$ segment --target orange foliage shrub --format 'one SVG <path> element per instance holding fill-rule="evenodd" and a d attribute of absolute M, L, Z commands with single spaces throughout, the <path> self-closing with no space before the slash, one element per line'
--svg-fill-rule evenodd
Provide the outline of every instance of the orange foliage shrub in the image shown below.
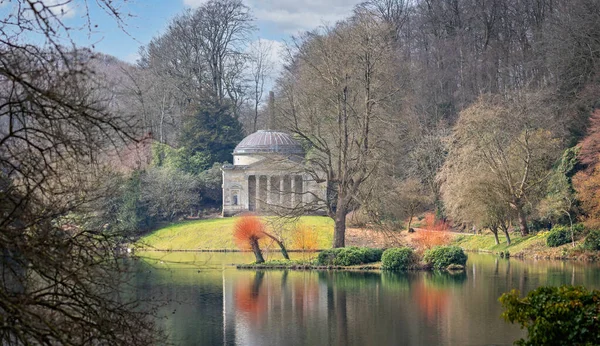
<path fill-rule="evenodd" d="M 315 230 L 305 225 L 298 225 L 295 230 L 293 238 L 292 245 L 294 249 L 307 251 L 308 250 L 316 250 L 318 245 L 318 238 Z"/>
<path fill-rule="evenodd" d="M 300 224 L 295 228 L 292 243 L 292 248 L 299 250 L 303 250 L 303 259 L 306 259 L 306 251 L 316 250 L 318 246 L 318 239 L 316 231 L 312 228 L 305 225 Z"/>
<path fill-rule="evenodd" d="M 448 223 L 441 220 L 437 220 L 435 219 L 435 215 L 432 213 L 427 213 L 425 216 L 425 225 L 423 228 L 430 231 L 447 231 L 451 228 L 450 227 Z"/>
<path fill-rule="evenodd" d="M 427 213 L 425 217 L 424 227 L 418 231 L 413 240 L 419 249 L 428 249 L 436 246 L 447 245 L 451 240 L 449 235 L 447 232 L 450 228 L 448 223 L 440 220 L 435 221 L 435 215 L 432 213 Z"/>
<path fill-rule="evenodd" d="M 234 240 L 236 244 L 239 248 L 243 250 L 247 250 L 251 249 L 251 244 L 253 241 L 257 241 L 265 236 L 264 232 L 265 230 L 265 224 L 257 217 L 248 213 L 247 215 L 243 215 L 236 220 L 234 227 Z"/>

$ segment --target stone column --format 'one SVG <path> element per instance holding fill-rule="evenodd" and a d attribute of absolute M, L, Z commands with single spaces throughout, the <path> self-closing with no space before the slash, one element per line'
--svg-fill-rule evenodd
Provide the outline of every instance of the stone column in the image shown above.
<path fill-rule="evenodd" d="M 290 199 L 291 207 L 295 207 L 296 206 L 295 199 L 296 201 L 295 184 L 295 175 L 290 175 Z"/>
<path fill-rule="evenodd" d="M 240 195 L 239 198 L 241 199 L 240 204 L 241 205 L 242 205 L 244 209 L 248 210 L 249 208 L 249 177 L 250 176 L 246 175 L 244 181 L 242 191 L 240 191 Z"/>
<path fill-rule="evenodd" d="M 267 203 L 268 205 L 272 204 L 271 191 L 271 180 L 272 176 L 268 175 L 267 178 L 267 184 L 266 188 L 267 190 L 266 197 Z"/>
<path fill-rule="evenodd" d="M 256 211 L 260 211 L 261 204 L 260 197 L 260 175 L 255 175 L 255 186 L 256 184 L 255 193 L 255 207 Z"/>
<path fill-rule="evenodd" d="M 279 203 L 276 203 L 280 206 L 283 206 L 284 204 L 285 199 L 286 195 L 284 184 L 284 175 L 280 175 L 279 178 L 279 199 L 278 197 Z"/>
<path fill-rule="evenodd" d="M 309 199 L 310 194 L 308 193 L 304 193 L 306 190 L 306 192 L 310 191 L 310 189 L 309 180 L 305 179 L 305 175 L 301 175 L 302 187 L 301 194 L 302 192 L 302 203 L 308 203 L 310 202 Z"/>

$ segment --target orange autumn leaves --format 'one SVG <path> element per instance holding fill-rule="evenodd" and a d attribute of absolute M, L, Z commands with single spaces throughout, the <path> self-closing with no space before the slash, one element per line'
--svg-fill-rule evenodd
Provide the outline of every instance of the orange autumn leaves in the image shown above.
<path fill-rule="evenodd" d="M 449 224 L 442 220 L 436 220 L 434 213 L 426 213 L 423 227 L 419 230 L 417 232 L 413 239 L 418 248 L 423 250 L 432 248 L 436 246 L 447 245 L 451 239 L 447 232 L 450 228 Z"/>
<path fill-rule="evenodd" d="M 239 217 L 235 222 L 233 235 L 236 246 L 241 250 L 251 250 L 253 242 L 260 242 L 261 248 L 270 248 L 271 244 L 263 243 L 262 239 L 271 239 L 274 237 L 269 235 L 265 222 L 255 215 L 250 214 L 246 214 Z M 313 228 L 301 223 L 291 227 L 291 246 L 294 250 L 312 251 L 317 249 L 319 244 L 317 231 Z"/>
<path fill-rule="evenodd" d="M 253 241 L 257 241 L 265 237 L 265 224 L 257 217 L 253 215 L 243 215 L 236 220 L 234 227 L 234 234 L 233 232 L 234 241 L 238 247 L 243 250 L 251 250 L 251 244 Z"/>
<path fill-rule="evenodd" d="M 309 251 L 316 250 L 318 246 L 318 239 L 316 231 L 312 228 L 301 224 L 295 227 L 292 245 L 293 248 L 298 250 Z"/>

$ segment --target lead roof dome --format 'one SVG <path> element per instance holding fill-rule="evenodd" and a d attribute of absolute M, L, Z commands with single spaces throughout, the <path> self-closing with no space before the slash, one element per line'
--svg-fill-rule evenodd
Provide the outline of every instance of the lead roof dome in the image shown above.
<path fill-rule="evenodd" d="M 300 144 L 287 133 L 268 130 L 258 130 L 258 131 L 244 138 L 235 148 L 233 152 L 234 155 L 241 154 L 275 153 L 299 155 L 304 155 L 304 151 Z"/>

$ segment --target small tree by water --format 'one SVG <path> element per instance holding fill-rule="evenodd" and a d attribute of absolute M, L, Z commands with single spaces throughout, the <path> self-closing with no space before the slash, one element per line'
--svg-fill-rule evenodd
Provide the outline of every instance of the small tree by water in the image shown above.
<path fill-rule="evenodd" d="M 234 239 L 238 247 L 245 250 L 249 248 L 253 251 L 256 259 L 256 263 L 263 263 L 264 259 L 258 241 L 265 236 L 264 231 L 265 225 L 258 217 L 251 215 L 244 215 L 237 219 L 234 226 Z"/>
<path fill-rule="evenodd" d="M 290 260 L 285 246 L 281 240 L 266 231 L 266 224 L 256 216 L 249 213 L 238 218 L 234 226 L 234 239 L 238 247 L 245 250 L 250 249 L 252 250 L 256 258 L 256 263 L 264 263 L 264 258 L 259 244 L 259 240 L 265 237 L 269 238 L 275 242 L 280 248 L 283 257 L 287 260 Z"/>

